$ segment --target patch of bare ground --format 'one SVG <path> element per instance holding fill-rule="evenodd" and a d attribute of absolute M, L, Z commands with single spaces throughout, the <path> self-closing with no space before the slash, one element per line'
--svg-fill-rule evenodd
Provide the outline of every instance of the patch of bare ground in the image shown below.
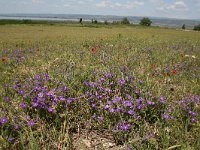
<path fill-rule="evenodd" d="M 126 146 L 124 145 L 117 145 L 114 140 L 114 139 L 111 134 L 104 132 L 90 131 L 89 133 L 87 130 L 83 130 L 81 134 L 81 135 L 76 134 L 78 133 L 71 135 L 73 136 L 72 141 L 73 139 L 72 145 L 73 143 L 73 150 L 125 150 L 126 148 Z"/>

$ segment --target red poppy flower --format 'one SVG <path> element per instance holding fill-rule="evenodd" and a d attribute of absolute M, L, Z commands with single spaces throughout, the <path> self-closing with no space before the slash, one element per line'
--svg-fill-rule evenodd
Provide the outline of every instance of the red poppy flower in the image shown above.
<path fill-rule="evenodd" d="M 176 74 L 177 72 L 176 68 L 175 70 L 174 68 L 172 71 L 173 74 Z"/>
<path fill-rule="evenodd" d="M 92 53 L 95 53 L 96 52 L 96 48 L 94 47 L 92 47 Z"/>
<path fill-rule="evenodd" d="M 154 68 L 157 66 L 155 64 L 151 64 L 151 67 Z"/>

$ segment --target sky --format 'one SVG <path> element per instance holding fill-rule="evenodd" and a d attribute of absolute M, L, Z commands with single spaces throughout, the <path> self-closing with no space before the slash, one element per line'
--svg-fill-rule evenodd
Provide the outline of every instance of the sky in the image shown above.
<path fill-rule="evenodd" d="M 161 17 L 175 18 L 186 19 L 200 19 L 200 0 L 0 0 L 0 14 L 26 13 L 37 14 L 78 14 L 101 15 L 107 15 L 128 16 L 138 16 Z"/>

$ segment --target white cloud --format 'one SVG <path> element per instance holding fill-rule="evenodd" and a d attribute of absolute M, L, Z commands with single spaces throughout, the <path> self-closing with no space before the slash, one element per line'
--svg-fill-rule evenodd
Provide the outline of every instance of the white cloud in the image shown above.
<path fill-rule="evenodd" d="M 33 2 L 31 3 L 37 4 L 41 4 L 45 2 L 42 0 L 31 0 Z"/>
<path fill-rule="evenodd" d="M 187 11 L 188 9 L 188 7 L 184 1 L 177 1 L 172 4 L 166 7 L 166 9 L 170 10 L 181 11 Z"/>
<path fill-rule="evenodd" d="M 133 1 L 121 2 L 117 2 L 113 3 L 107 0 L 105 0 L 101 1 L 102 2 L 96 4 L 97 7 L 104 8 L 122 8 L 129 9 L 136 8 L 140 6 L 144 5 L 144 2 L 140 1 Z"/>
<path fill-rule="evenodd" d="M 105 8 L 109 6 L 109 2 L 107 1 L 102 1 L 99 3 L 95 5 L 102 8 Z"/>
<path fill-rule="evenodd" d="M 188 11 L 189 9 L 189 8 L 185 2 L 186 1 L 180 0 L 176 1 L 170 4 L 165 2 L 162 0 L 150 0 L 150 2 L 154 3 L 156 6 L 156 10 L 165 11 L 165 12 L 176 11 L 180 11 L 178 12 L 183 11 Z"/>

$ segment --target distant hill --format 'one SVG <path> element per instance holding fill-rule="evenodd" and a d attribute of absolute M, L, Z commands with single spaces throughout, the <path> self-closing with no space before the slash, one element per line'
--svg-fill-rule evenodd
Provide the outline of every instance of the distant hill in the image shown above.
<path fill-rule="evenodd" d="M 75 14 L 0 14 L 0 19 L 29 19 L 38 20 L 36 19 L 43 20 L 71 20 L 78 21 L 79 18 L 83 18 L 83 20 L 88 21 L 89 21 L 92 19 L 96 19 L 100 22 L 104 22 L 106 20 L 109 22 L 118 21 L 122 20 L 123 17 L 126 17 L 124 16 L 103 15 L 93 15 Z M 200 20 L 180 19 L 166 18 L 148 17 L 153 21 L 153 25 L 158 26 L 174 27 L 179 28 L 184 24 L 186 25 L 186 28 L 192 29 L 194 26 L 200 24 Z M 132 23 L 139 23 L 139 21 L 144 17 L 130 16 L 126 16 L 130 21 Z"/>

